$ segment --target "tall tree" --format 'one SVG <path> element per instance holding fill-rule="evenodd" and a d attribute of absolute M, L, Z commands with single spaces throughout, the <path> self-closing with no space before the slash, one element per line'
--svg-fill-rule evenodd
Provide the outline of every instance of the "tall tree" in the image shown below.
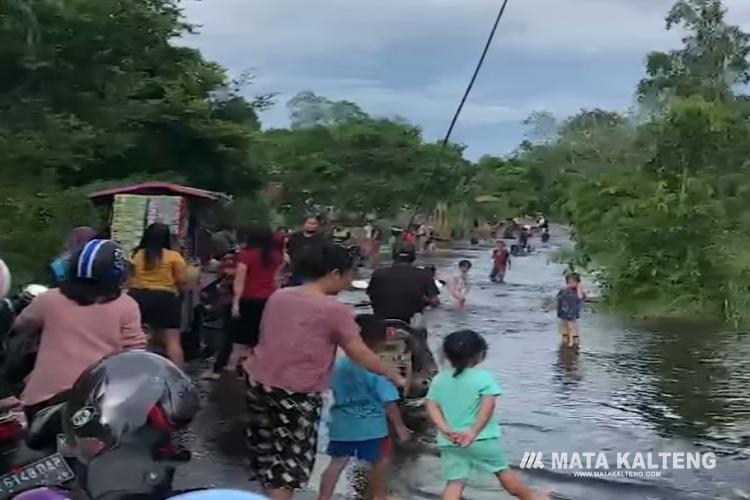
<path fill-rule="evenodd" d="M 726 10 L 720 0 L 679 0 L 671 9 L 666 19 L 667 29 L 681 28 L 688 33 L 683 39 L 683 47 L 669 52 L 652 52 L 647 58 L 647 77 L 640 82 L 637 89 L 637 95 L 640 102 L 661 109 L 674 98 L 697 95 L 709 100 L 725 100 L 734 98 L 733 86 L 750 83 L 750 64 L 747 59 L 750 49 L 750 34 L 744 32 L 737 26 L 726 23 Z"/>
<path fill-rule="evenodd" d="M 349 101 L 333 101 L 309 91 L 302 91 L 290 100 L 287 105 L 290 115 L 291 127 L 294 129 L 317 126 L 328 126 L 347 121 L 367 119 L 367 115 L 358 105 Z"/>
<path fill-rule="evenodd" d="M 18 41 L 27 28 L 12 22 L 0 23 L 0 138 L 0 167 L 28 177 L 50 172 L 66 185 L 80 185 L 95 179 L 122 178 L 137 172 L 150 173 L 179 170 L 186 172 L 189 180 L 214 189 L 251 189 L 258 181 L 246 153 L 252 141 L 252 131 L 248 124 L 214 111 L 213 91 L 226 86 L 226 76 L 220 67 L 203 59 L 196 50 L 173 45 L 173 40 L 191 30 L 182 18 L 177 0 L 76 0 L 61 2 L 54 0 L 36 0 L 26 3 L 39 27 L 39 37 L 32 47 Z M 243 105 L 236 97 L 230 104 Z"/>

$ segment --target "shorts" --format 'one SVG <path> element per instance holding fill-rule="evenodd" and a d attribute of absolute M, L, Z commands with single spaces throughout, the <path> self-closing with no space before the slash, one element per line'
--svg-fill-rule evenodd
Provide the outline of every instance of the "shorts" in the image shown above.
<path fill-rule="evenodd" d="M 297 393 L 267 386 L 247 377 L 246 382 L 246 400 L 249 412 L 246 436 L 250 456 L 251 480 L 257 480 L 267 489 L 300 489 L 306 486 L 310 478 L 316 458 L 318 431 L 322 410 L 322 396 L 317 393 Z"/>
<path fill-rule="evenodd" d="M 260 329 L 260 324 L 267 300 L 265 299 L 241 299 L 239 307 L 239 317 L 231 328 L 232 339 L 234 343 L 250 347 L 256 347 L 259 341 Z"/>
<path fill-rule="evenodd" d="M 173 329 L 179 329 L 181 326 L 181 306 L 182 306 L 180 298 L 176 293 L 169 291 L 142 289 L 131 289 L 128 294 L 138 303 L 141 314 L 142 323 L 156 330 Z"/>
<path fill-rule="evenodd" d="M 564 337 L 570 336 L 573 337 L 579 337 L 579 332 L 577 320 L 560 320 L 559 328 L 560 334 Z"/>
<path fill-rule="evenodd" d="M 374 465 L 384 458 L 392 456 L 393 446 L 390 436 L 382 438 L 362 441 L 330 441 L 327 452 L 330 457 L 337 458 L 350 457 L 365 461 Z"/>
<path fill-rule="evenodd" d="M 463 481 L 467 480 L 476 473 L 489 474 L 497 474 L 510 468 L 499 438 L 494 438 L 476 441 L 468 447 L 447 446 L 440 449 L 445 481 Z"/>
<path fill-rule="evenodd" d="M 504 281 L 504 279 L 506 272 L 506 268 L 493 268 L 493 269 L 490 275 L 490 280 L 493 281 Z"/>

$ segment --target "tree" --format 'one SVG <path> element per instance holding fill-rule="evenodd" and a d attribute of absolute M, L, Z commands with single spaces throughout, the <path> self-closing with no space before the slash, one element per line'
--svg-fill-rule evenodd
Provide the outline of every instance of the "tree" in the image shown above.
<path fill-rule="evenodd" d="M 383 216 L 397 213 L 404 205 L 415 204 L 427 176 L 431 177 L 423 199 L 426 210 L 438 201 L 454 196 L 456 187 L 460 186 L 467 163 L 462 159 L 462 149 L 452 144 L 443 151 L 438 144 L 425 144 L 419 129 L 409 124 L 386 119 L 363 118 L 358 116 L 346 121 L 340 121 L 328 126 L 319 125 L 288 130 L 272 130 L 263 135 L 262 162 L 268 167 L 269 179 L 283 184 L 286 203 L 295 211 L 300 212 L 308 205 L 335 206 L 340 209 L 356 213 L 375 212 Z"/>
<path fill-rule="evenodd" d="M 292 129 L 320 126 L 328 126 L 343 122 L 368 118 L 367 114 L 363 112 L 359 106 L 349 101 L 332 101 L 324 97 L 319 96 L 310 91 L 304 91 L 299 93 L 288 102 L 287 106 L 289 110 Z"/>
<path fill-rule="evenodd" d="M 750 80 L 750 35 L 725 22 L 725 10 L 719 0 L 679 0 L 667 16 L 667 29 L 679 26 L 688 32 L 681 48 L 667 53 L 650 53 L 645 76 L 636 90 L 645 119 L 639 122 L 620 114 L 599 109 L 582 111 L 559 124 L 554 139 L 526 143 L 509 159 L 479 163 L 475 183 L 500 194 L 503 184 L 511 183 L 517 190 L 500 195 L 518 205 L 557 208 L 573 222 L 579 263 L 597 267 L 602 273 L 609 305 L 638 316 L 680 316 L 724 319 L 739 327 L 750 325 L 750 254 L 745 250 L 750 244 L 750 148 L 750 98 L 736 93 Z M 526 124 L 550 123 L 548 117 L 538 115 Z"/>
<path fill-rule="evenodd" d="M 135 172 L 154 173 L 177 170 L 188 172 L 188 179 L 209 188 L 226 190 L 251 189 L 259 183 L 247 153 L 252 140 L 252 128 L 226 114 L 228 104 L 241 107 L 241 99 L 235 96 L 229 103 L 214 103 L 211 93 L 227 85 L 225 74 L 219 66 L 204 60 L 196 50 L 174 46 L 171 42 L 191 28 L 183 20 L 176 0 L 136 0 L 128 3 L 115 0 L 58 2 L 54 0 L 40 0 L 27 3 L 40 29 L 39 39 L 30 50 L 19 35 L 25 28 L 13 23 L 0 24 L 0 60 L 4 69 L 0 77 L 0 142 L 6 146 L 0 154 L 0 168 L 13 169 L 22 165 L 19 175 L 32 176 L 51 171 L 65 186 L 81 185 L 95 179 L 122 178 Z"/>
<path fill-rule="evenodd" d="M 531 129 L 526 133 L 531 141 L 544 143 L 552 140 L 557 137 L 558 129 L 558 125 L 556 117 L 548 111 L 545 110 L 541 111 L 534 111 L 524 120 L 524 124 Z"/>
<path fill-rule="evenodd" d="M 37 277 L 58 250 L 63 236 L 72 226 L 97 222 L 85 195 L 91 182 L 126 181 L 134 176 L 168 179 L 175 175 L 204 188 L 251 195 L 261 182 L 262 172 L 251 153 L 260 128 L 256 108 L 267 103 L 264 96 L 248 103 L 218 65 L 204 60 L 198 51 L 174 45 L 173 41 L 193 29 L 183 20 L 177 0 L 33 0 L 11 0 L 0 3 L 0 171 L 3 175 L 3 218 L 1 243 L 4 258 L 8 258 L 16 274 Z M 29 245 L 31 234 L 34 238 L 33 250 Z"/>
<path fill-rule="evenodd" d="M 750 82 L 750 64 L 747 59 L 750 49 L 750 36 L 738 27 L 726 23 L 726 10 L 720 0 L 680 0 L 671 9 L 666 19 L 667 30 L 679 27 L 689 33 L 683 40 L 683 48 L 667 52 L 652 52 L 647 58 L 647 77 L 640 82 L 636 93 L 640 102 L 661 110 L 674 98 L 697 96 L 710 100 L 721 100 L 734 99 L 733 88 Z"/>

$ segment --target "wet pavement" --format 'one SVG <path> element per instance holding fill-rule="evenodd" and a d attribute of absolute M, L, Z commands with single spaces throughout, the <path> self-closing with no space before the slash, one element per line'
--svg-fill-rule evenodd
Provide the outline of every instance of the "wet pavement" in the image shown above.
<path fill-rule="evenodd" d="M 438 267 L 439 278 L 448 279 L 458 258 L 472 259 L 472 290 L 466 310 L 457 313 L 447 304 L 427 315 L 434 350 L 446 334 L 461 328 L 472 328 L 485 335 L 491 348 L 483 367 L 495 372 L 505 389 L 497 407 L 502 419 L 506 452 L 512 465 L 518 465 L 525 451 L 542 451 L 547 458 L 554 452 L 605 452 L 613 466 L 617 452 L 713 452 L 718 456 L 715 469 L 663 471 L 660 478 L 632 477 L 584 478 L 548 467 L 521 472 L 532 486 L 553 491 L 556 498 L 573 499 L 744 499 L 750 498 L 750 335 L 706 331 L 693 325 L 672 325 L 668 328 L 638 326 L 601 311 L 586 309 L 581 320 L 582 349 L 579 355 L 560 350 L 555 313 L 544 308 L 561 284 L 564 267 L 551 261 L 559 247 L 554 241 L 567 242 L 560 234 L 553 234 L 553 242 L 530 257 L 514 259 L 505 285 L 490 284 L 488 277 L 491 265 L 490 248 L 455 250 L 428 259 Z M 178 468 L 177 488 L 217 487 L 254 488 L 245 478 L 242 418 L 244 411 L 241 382 L 230 375 L 220 382 L 200 382 L 207 401 L 190 434 L 194 461 Z M 396 497 L 419 499 L 438 498 L 442 487 L 439 458 L 429 429 L 399 452 L 393 483 Z M 478 478 L 465 495 L 470 499 L 506 498 L 492 478 Z M 343 294 L 341 299 L 353 304 L 366 299 L 362 291 Z M 342 484 L 342 496 L 350 496 L 350 488 Z M 298 499 L 315 498 L 312 493 L 298 495 Z M 194 366 L 196 374 L 204 367 Z"/>

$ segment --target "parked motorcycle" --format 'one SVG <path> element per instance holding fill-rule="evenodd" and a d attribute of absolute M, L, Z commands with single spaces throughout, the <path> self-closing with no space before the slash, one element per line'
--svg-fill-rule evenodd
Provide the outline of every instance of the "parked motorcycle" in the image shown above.
<path fill-rule="evenodd" d="M 39 334 L 21 335 L 13 331 L 13 324 L 17 316 L 38 296 L 48 290 L 46 286 L 35 284 L 30 284 L 23 288 L 21 292 L 9 299 L 5 299 L 0 305 L 0 363 L 2 367 L 0 371 L 0 386 L 2 386 L 2 398 L 11 395 L 19 395 L 24 386 L 24 381 L 33 368 L 36 358 L 39 340 Z"/>
<path fill-rule="evenodd" d="M 171 496 L 174 467 L 164 460 L 162 451 L 171 441 L 172 434 L 188 425 L 199 409 L 198 394 L 187 375 L 161 356 L 143 351 L 130 351 L 113 355 L 92 366 L 79 378 L 66 401 L 41 410 L 36 414 L 27 431 L 23 428 L 14 435 L 15 448 L 9 451 L 0 482 L 0 499 L 11 498 L 20 492 L 43 486 L 59 486 L 72 493 L 73 498 L 91 500 L 122 500 L 134 498 L 162 499 Z M 23 458 L 29 450 L 36 455 Z"/>
<path fill-rule="evenodd" d="M 198 359 L 206 359 L 219 349 L 220 331 L 224 328 L 223 307 L 221 303 L 221 290 L 222 278 L 218 277 L 200 289 L 200 301 L 195 307 L 193 313 L 193 320 L 189 331 L 182 335 L 183 348 L 187 360 Z"/>
<path fill-rule="evenodd" d="M 50 423 L 42 414 L 34 426 L 28 423 L 23 409 L 19 407 L 6 407 L 0 411 L 0 486 L 0 498 L 8 498 L 17 491 L 50 483 L 56 484 L 72 478 L 72 472 L 60 457 L 55 455 L 56 433 L 47 436 Z M 23 388 L 25 378 L 32 370 L 35 362 L 38 345 L 38 335 L 17 335 L 12 329 L 16 317 L 37 297 L 48 289 L 41 285 L 27 285 L 19 294 L 4 300 L 0 306 L 0 356 L 2 364 L 0 375 L 0 384 L 3 399 L 19 395 Z M 60 425 L 53 426 L 59 430 Z"/>

